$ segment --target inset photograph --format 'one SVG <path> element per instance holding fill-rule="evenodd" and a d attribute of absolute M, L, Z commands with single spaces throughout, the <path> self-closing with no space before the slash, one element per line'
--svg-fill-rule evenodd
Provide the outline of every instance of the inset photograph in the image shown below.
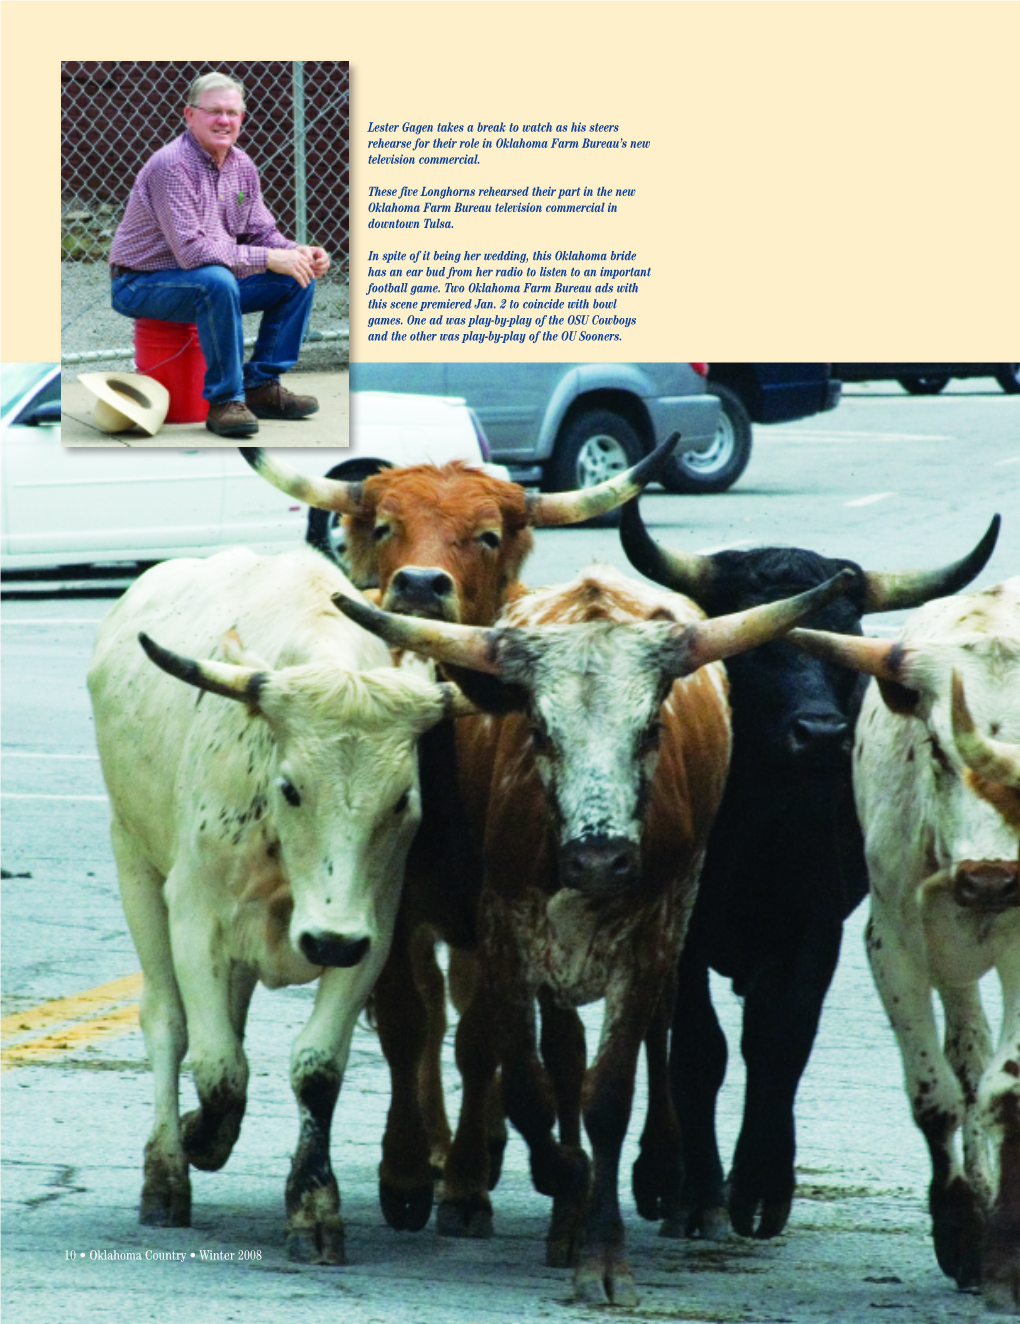
<path fill-rule="evenodd" d="M 271 447 L 348 446 L 349 72 L 347 61 L 228 62 L 68 61 L 62 63 L 61 342 L 62 443 L 66 446 L 166 447 L 235 446 L 253 440 Z"/>

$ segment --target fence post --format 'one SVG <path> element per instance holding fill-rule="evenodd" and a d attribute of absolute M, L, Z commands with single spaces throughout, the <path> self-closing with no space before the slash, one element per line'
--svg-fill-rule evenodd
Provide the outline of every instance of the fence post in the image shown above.
<path fill-rule="evenodd" d="M 296 241 L 300 244 L 307 244 L 307 222 L 304 77 L 303 61 L 296 60 L 292 62 L 293 72 L 293 117 L 296 229 Z"/>

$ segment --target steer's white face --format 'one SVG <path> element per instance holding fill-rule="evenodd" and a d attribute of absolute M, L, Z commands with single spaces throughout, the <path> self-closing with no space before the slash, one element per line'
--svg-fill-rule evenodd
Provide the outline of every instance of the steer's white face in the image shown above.
<path fill-rule="evenodd" d="M 951 706 L 951 675 L 955 664 L 963 676 L 971 712 L 979 730 L 1003 740 L 1020 741 L 1020 655 L 1013 657 L 1013 649 L 995 638 L 975 641 L 973 649 L 955 648 L 942 655 L 936 650 L 926 656 L 922 703 L 925 732 L 918 754 L 927 759 L 926 771 L 936 803 L 935 826 L 935 849 L 940 869 L 954 872 L 965 860 L 1016 860 L 1017 832 L 987 798 L 976 793 L 954 740 Z"/>
<path fill-rule="evenodd" d="M 201 696 L 192 739 L 208 756 L 179 788 L 181 826 L 178 856 L 190 860 L 182 876 L 212 878 L 234 901 L 226 922 L 234 958 L 251 962 L 268 985 L 313 978 L 318 966 L 357 964 L 370 951 L 383 957 L 390 941 L 408 850 L 421 816 L 416 750 L 417 738 L 444 715 L 444 691 L 428 679 L 390 668 L 352 674 L 330 663 L 291 667 L 265 673 L 257 696 L 258 714 L 249 716 L 242 704 Z"/>
<path fill-rule="evenodd" d="M 292 886 L 294 909 L 290 925 L 291 941 L 300 951 L 302 934 L 316 932 L 368 937 L 374 943 L 387 927 L 401 885 L 407 852 L 421 817 L 416 751 L 416 738 L 442 715 L 442 702 L 436 686 L 403 673 L 376 672 L 355 676 L 324 673 L 320 687 L 309 682 L 310 668 L 295 668 L 292 673 L 277 673 L 260 697 L 260 708 L 275 738 L 268 793 L 280 846 L 280 859 Z"/>
<path fill-rule="evenodd" d="M 622 624 L 600 622 L 543 628 L 531 641 L 528 630 L 518 630 L 501 656 L 503 680 L 522 685 L 529 694 L 528 715 L 533 725 L 533 752 L 557 826 L 560 844 L 602 835 L 640 841 L 651 782 L 658 761 L 660 708 L 676 675 L 676 656 L 666 641 L 675 628 L 673 623 Z"/>

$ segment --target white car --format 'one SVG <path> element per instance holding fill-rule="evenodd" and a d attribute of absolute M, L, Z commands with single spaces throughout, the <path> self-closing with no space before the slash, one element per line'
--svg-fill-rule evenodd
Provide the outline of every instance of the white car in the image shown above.
<path fill-rule="evenodd" d="M 332 541 L 335 519 L 324 512 L 309 512 L 256 475 L 236 450 L 222 447 L 187 451 L 172 449 L 62 448 L 60 425 L 60 372 L 58 364 L 3 364 L 0 404 L 2 523 L 0 571 L 115 562 L 150 562 L 177 556 L 206 556 L 227 545 L 243 544 L 264 552 L 286 550 L 307 535 L 312 542 Z M 311 473 L 321 472 L 325 461 L 329 476 L 358 479 L 385 466 L 462 459 L 483 465 L 489 456 L 484 433 L 462 399 L 355 391 L 350 396 L 351 446 L 340 450 L 288 449 L 280 455 L 290 466 Z M 508 477 L 504 467 L 485 464 L 493 473 Z"/>

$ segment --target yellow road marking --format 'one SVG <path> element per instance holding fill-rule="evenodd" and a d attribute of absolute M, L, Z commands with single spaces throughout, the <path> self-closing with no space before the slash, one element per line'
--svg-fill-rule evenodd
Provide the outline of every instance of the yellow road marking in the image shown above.
<path fill-rule="evenodd" d="M 3 1047 L 0 1053 L 0 1069 L 36 1062 L 55 1060 L 66 1052 L 98 1039 L 125 1032 L 138 1024 L 138 1000 L 142 986 L 142 976 L 139 972 L 68 998 L 58 999 L 4 1018 L 0 1022 Z"/>

